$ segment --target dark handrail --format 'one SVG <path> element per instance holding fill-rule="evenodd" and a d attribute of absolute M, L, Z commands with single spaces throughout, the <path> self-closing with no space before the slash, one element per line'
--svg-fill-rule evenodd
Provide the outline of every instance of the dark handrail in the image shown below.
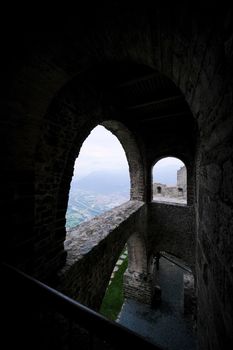
<path fill-rule="evenodd" d="M 142 349 L 149 350 L 160 350 L 162 349 L 153 344 L 134 332 L 119 324 L 109 320 L 103 316 L 63 294 L 32 277 L 10 265 L 4 263 L 2 266 L 8 276 L 18 282 L 17 287 L 18 291 L 21 287 L 30 297 L 34 292 L 39 298 L 39 302 L 49 306 L 49 308 L 61 313 L 74 321 L 78 324 L 94 334 L 99 338 L 109 342 L 109 344 L 122 348 L 125 342 L 130 343 L 132 347 L 137 346 Z M 25 300 L 27 296 L 25 295 Z"/>

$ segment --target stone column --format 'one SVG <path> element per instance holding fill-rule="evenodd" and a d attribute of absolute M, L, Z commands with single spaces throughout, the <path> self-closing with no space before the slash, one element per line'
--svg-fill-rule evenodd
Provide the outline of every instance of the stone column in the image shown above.
<path fill-rule="evenodd" d="M 155 281 L 155 279 L 153 275 L 149 273 L 145 273 L 131 272 L 127 269 L 124 275 L 124 297 L 129 299 L 133 299 L 138 301 L 142 303 L 150 305 L 152 308 L 156 308 L 159 304 L 161 300 L 161 290 L 159 286 Z"/>
<path fill-rule="evenodd" d="M 128 249 L 128 268 L 124 275 L 124 279 L 123 283 L 124 293 L 125 298 L 133 299 L 146 304 L 153 306 L 157 304 L 160 299 L 160 288 L 157 286 L 156 281 L 154 268 L 154 264 L 148 264 L 147 253 L 144 240 L 142 234 L 138 233 L 134 233 L 130 238 L 127 243 Z"/>
<path fill-rule="evenodd" d="M 133 299 L 139 301 L 139 302 L 151 305 L 152 304 L 153 296 L 152 279 L 150 274 L 137 272 L 135 271 L 132 272 L 127 269 L 124 275 L 124 294 L 125 298 Z"/>

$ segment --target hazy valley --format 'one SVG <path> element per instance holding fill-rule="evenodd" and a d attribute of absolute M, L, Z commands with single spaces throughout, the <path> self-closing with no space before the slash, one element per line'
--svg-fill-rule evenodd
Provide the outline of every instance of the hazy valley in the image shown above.
<path fill-rule="evenodd" d="M 75 226 L 119 205 L 129 200 L 130 182 L 128 173 L 123 171 L 111 172 L 97 171 L 99 172 L 94 172 L 79 180 L 75 179 L 72 181 L 66 217 L 66 227 L 70 228 Z"/>

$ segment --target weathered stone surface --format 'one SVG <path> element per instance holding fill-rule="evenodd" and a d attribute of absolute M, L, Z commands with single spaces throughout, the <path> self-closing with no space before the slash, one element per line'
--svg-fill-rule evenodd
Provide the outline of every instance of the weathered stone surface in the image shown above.
<path fill-rule="evenodd" d="M 183 274 L 184 292 L 184 314 L 188 316 L 195 317 L 196 317 L 196 298 L 194 280 L 194 276 L 190 273 L 186 272 Z"/>
<path fill-rule="evenodd" d="M 182 259 L 195 271 L 195 231 L 194 208 L 182 204 L 162 203 L 153 202 L 149 206 L 149 221 L 148 226 L 149 238 L 149 248 L 151 255 L 155 255 L 158 251 L 166 251 Z"/>
<path fill-rule="evenodd" d="M 143 203 L 138 201 L 130 201 L 126 203 L 92 219 L 79 225 L 76 227 L 68 230 L 66 240 L 64 244 L 65 248 L 67 252 L 67 257 L 66 264 L 63 271 L 68 269 L 70 267 L 95 247 L 116 229 L 120 228 L 123 223 L 133 214 L 139 210 L 139 208 L 143 206 Z M 126 233 L 126 237 L 128 236 Z"/>
<path fill-rule="evenodd" d="M 64 266 L 66 259 L 63 243 L 65 239 L 65 216 L 74 163 L 84 140 L 95 126 L 105 121 L 113 120 L 121 123 L 130 131 L 130 136 L 123 132 L 122 139 L 128 138 L 125 147 L 132 179 L 132 199 L 150 201 L 152 193 L 151 170 L 156 161 L 165 156 L 175 156 L 183 160 L 187 168 L 188 182 L 187 186 L 188 205 L 193 205 L 192 209 L 163 206 L 149 209 L 143 207 L 111 232 L 111 240 L 104 239 L 87 253 L 79 262 L 79 268 L 70 274 L 70 289 L 78 289 L 78 281 L 89 275 L 82 289 L 77 294 L 88 304 L 96 306 L 105 287 L 119 249 L 125 242 L 126 234 L 122 232 L 123 228 L 131 234 L 144 225 L 144 229 L 139 229 L 146 242 L 146 252 L 165 247 L 192 264 L 196 244 L 196 273 L 198 305 L 198 328 L 199 348 L 215 350 L 233 347 L 232 276 L 233 225 L 232 174 L 232 133 L 233 127 L 232 76 L 232 5 L 197 4 L 167 5 L 151 1 L 132 6 L 115 2 L 114 6 L 92 4 L 92 11 L 77 13 L 77 19 L 69 23 L 65 32 L 28 31 L 23 33 L 19 30 L 5 33 L 2 43 L 2 105 L 0 122 L 1 156 L 1 222 L 8 230 L 3 234 L 4 260 L 12 263 L 35 276 L 52 283 L 58 271 Z M 170 105 L 167 98 L 178 95 L 180 102 Z M 150 103 L 149 113 L 134 107 Z M 109 269 L 103 277 L 97 273 L 109 263 Z M 92 287 L 95 279 L 97 287 L 95 295 Z M 147 211 L 150 217 L 147 230 Z M 130 147 L 132 139 L 134 146 Z"/>
<path fill-rule="evenodd" d="M 68 238 L 66 242 L 67 256 L 66 264 L 60 273 L 60 285 L 59 289 L 80 302 L 88 306 L 98 310 L 107 287 L 112 273 L 118 259 L 129 237 L 136 232 L 143 235 L 145 215 L 145 205 L 139 201 L 130 201 L 122 205 L 71 230 Z M 81 241 L 79 243 L 79 232 Z"/>
<path fill-rule="evenodd" d="M 152 305 L 153 296 L 154 294 L 152 282 L 152 276 L 149 276 L 151 275 L 145 273 L 131 272 L 127 269 L 124 275 L 124 294 L 125 298 L 134 299 L 142 303 Z"/>
<path fill-rule="evenodd" d="M 229 176 L 229 174 L 233 174 L 233 157 L 230 158 L 232 159 L 230 159 L 223 164 L 223 179 L 221 187 L 221 196 L 224 201 L 230 203 L 228 204 L 232 204 L 233 202 L 233 178 Z"/>

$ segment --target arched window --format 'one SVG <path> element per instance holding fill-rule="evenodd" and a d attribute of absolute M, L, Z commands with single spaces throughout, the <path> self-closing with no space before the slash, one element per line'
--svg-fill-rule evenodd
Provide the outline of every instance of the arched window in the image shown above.
<path fill-rule="evenodd" d="M 167 157 L 162 159 L 161 159 L 154 165 L 153 170 L 153 200 L 155 201 L 176 203 L 187 204 L 187 172 L 186 167 L 182 161 L 177 158 L 171 157 Z"/>
<path fill-rule="evenodd" d="M 68 207 L 66 215 L 66 227 L 69 228 L 73 227 L 121 204 L 130 199 L 130 181 L 128 164 L 124 150 L 121 145 L 116 136 L 115 136 L 103 126 L 98 125 L 91 133 L 84 142 L 78 157 L 75 162 L 74 173 L 72 180 L 70 189 Z"/>

